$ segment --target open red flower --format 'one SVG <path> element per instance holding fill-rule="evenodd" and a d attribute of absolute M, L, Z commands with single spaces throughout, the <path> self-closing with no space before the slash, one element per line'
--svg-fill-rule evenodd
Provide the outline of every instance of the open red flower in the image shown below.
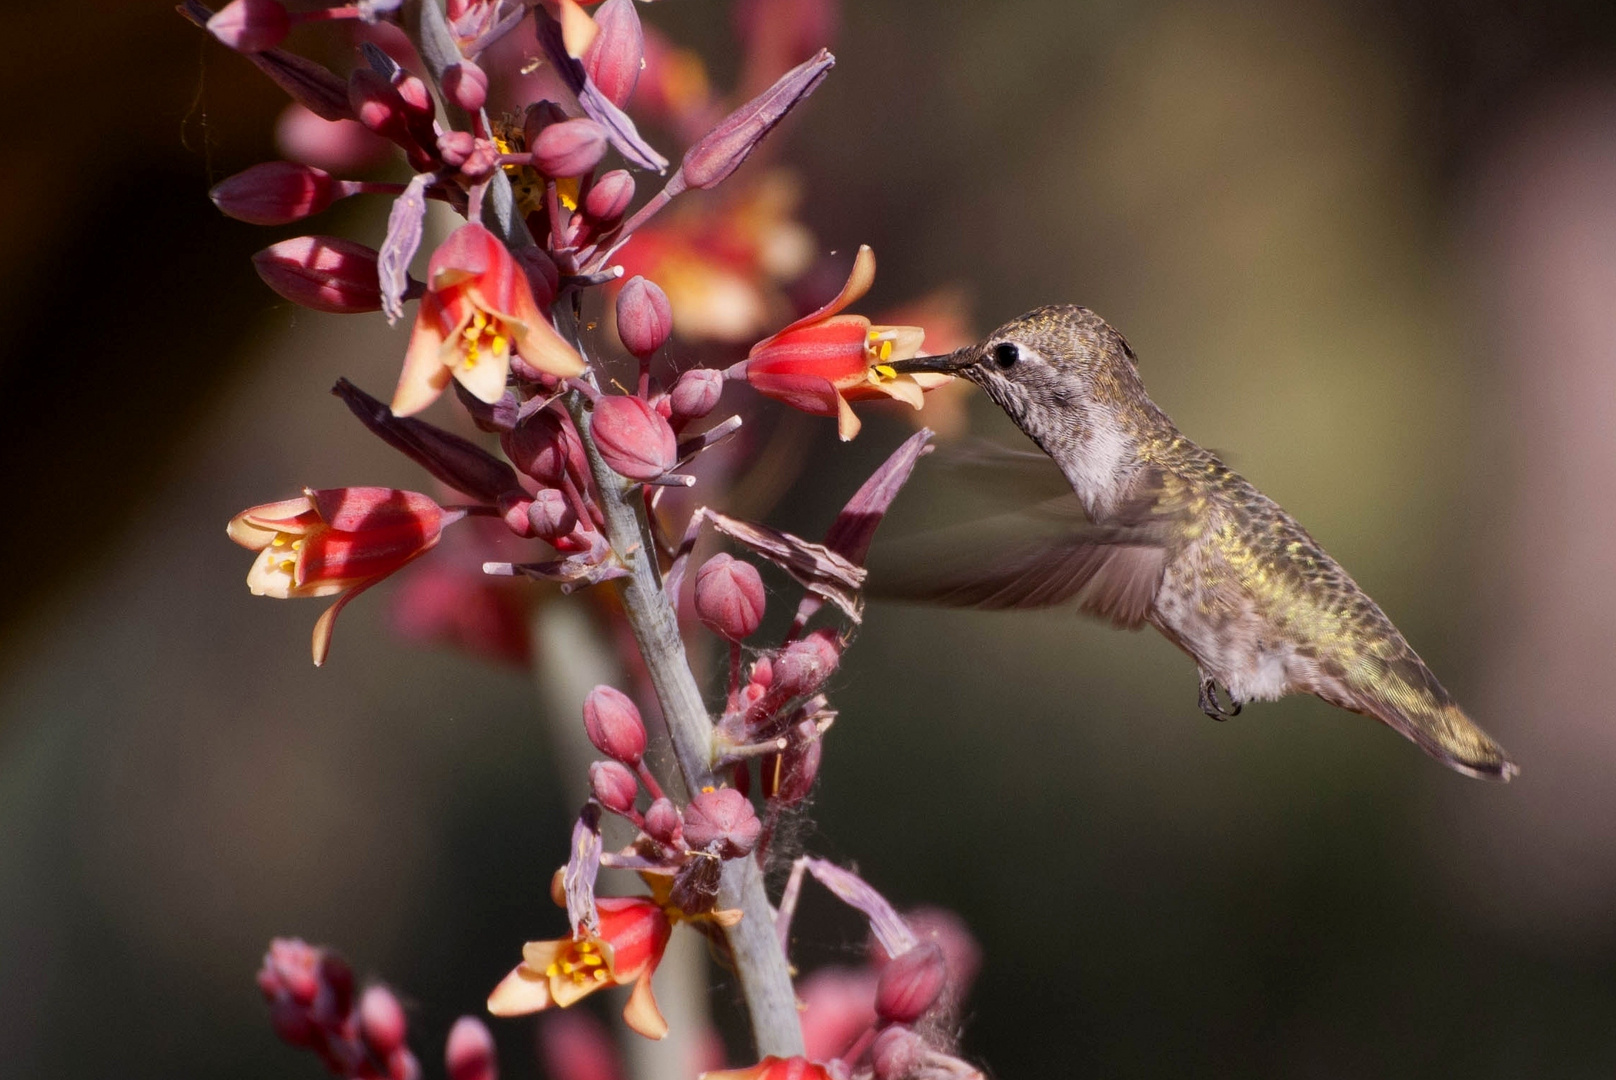
<path fill-rule="evenodd" d="M 316 666 L 325 661 L 336 616 L 351 599 L 438 544 L 444 527 L 464 516 L 464 511 L 446 511 L 429 498 L 418 493 L 378 487 L 353 487 L 321 490 L 306 489 L 302 497 L 253 507 L 233 517 L 227 528 L 228 536 L 242 546 L 260 553 L 246 579 L 253 594 L 279 598 L 342 595 L 317 621 L 313 635 L 313 656 Z"/>
<path fill-rule="evenodd" d="M 577 376 L 586 369 L 581 357 L 559 335 L 539 308 L 527 276 L 501 241 L 479 223 L 462 225 L 433 253 L 428 267 L 426 292 L 421 302 L 391 410 L 402 417 L 429 406 L 454 377 L 479 400 L 494 403 L 504 394 L 513 349 L 530 366 L 560 377 Z"/>
<path fill-rule="evenodd" d="M 925 373 L 899 375 L 887 365 L 917 355 L 925 335 L 919 326 L 873 326 L 867 317 L 839 313 L 866 294 L 874 281 L 875 257 L 869 246 L 861 246 L 848 280 L 834 300 L 753 346 L 744 367 L 746 380 L 760 392 L 808 413 L 837 417 L 839 435 L 844 441 L 855 437 L 861 424 L 850 408 L 849 401 L 888 396 L 921 408 L 923 391 L 948 383 L 950 376 Z"/>
<path fill-rule="evenodd" d="M 831 1074 L 825 1067 L 800 1056 L 785 1058 L 769 1056 L 750 1068 L 704 1072 L 698 1080 L 832 1080 Z"/>
<path fill-rule="evenodd" d="M 539 1011 L 554 1006 L 565 1008 L 602 987 L 632 984 L 633 990 L 622 1015 L 630 1028 L 649 1038 L 662 1039 L 669 1029 L 653 997 L 651 979 L 668 943 L 673 922 L 661 904 L 646 898 L 597 898 L 600 933 L 525 944 L 523 962 L 500 982 L 488 999 L 488 1010 L 495 1015 L 510 1016 Z"/>

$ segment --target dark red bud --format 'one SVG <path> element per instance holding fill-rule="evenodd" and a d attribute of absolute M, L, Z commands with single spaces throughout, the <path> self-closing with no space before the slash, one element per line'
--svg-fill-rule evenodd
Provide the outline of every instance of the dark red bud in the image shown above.
<path fill-rule="evenodd" d="M 556 177 L 579 177 L 590 171 L 601 161 L 609 144 L 606 130 L 593 120 L 586 118 L 574 118 L 545 126 L 529 147 L 534 167 L 547 176 Z"/>
<path fill-rule="evenodd" d="M 749 677 L 749 684 L 764 689 L 771 685 L 773 676 L 773 665 L 770 657 L 762 656 L 752 666 Z"/>
<path fill-rule="evenodd" d="M 785 806 L 799 805 L 812 790 L 822 760 L 823 744 L 818 727 L 811 721 L 803 721 L 794 728 L 793 740 L 782 753 L 765 757 L 761 770 L 765 797 Z"/>
<path fill-rule="evenodd" d="M 403 1009 L 397 997 L 387 987 L 376 985 L 367 988 L 362 997 L 359 1008 L 359 1020 L 364 1039 L 377 1056 L 385 1058 L 404 1045 L 406 1034 L 406 1021 Z"/>
<path fill-rule="evenodd" d="M 507 494 L 500 499 L 498 506 L 502 519 L 512 533 L 521 538 L 531 538 L 536 535 L 529 513 L 533 501 L 519 494 Z"/>
<path fill-rule="evenodd" d="M 725 381 L 722 371 L 710 368 L 693 368 L 683 373 L 675 383 L 669 395 L 671 418 L 680 421 L 696 420 L 706 416 L 715 408 L 722 394 Z"/>
<path fill-rule="evenodd" d="M 785 647 L 773 660 L 770 694 L 784 700 L 807 696 L 817 691 L 835 670 L 839 662 L 840 650 L 832 634 L 824 630 L 820 630 Z"/>
<path fill-rule="evenodd" d="M 324 170 L 288 161 L 273 161 L 255 165 L 222 181 L 210 190 L 209 196 L 223 213 L 235 219 L 258 225 L 281 225 L 324 211 L 339 194 L 339 186 Z"/>
<path fill-rule="evenodd" d="M 605 808 L 619 814 L 632 815 L 639 788 L 638 781 L 630 770 L 616 761 L 601 761 L 591 764 L 589 771 L 591 790 L 594 797 Z"/>
<path fill-rule="evenodd" d="M 540 100 L 529 105 L 524 116 L 523 131 L 525 145 L 531 149 L 544 129 L 551 125 L 565 121 L 569 117 L 554 101 Z"/>
<path fill-rule="evenodd" d="M 631 767 L 638 766 L 643 756 L 647 740 L 646 731 L 638 709 L 627 696 L 613 687 L 602 685 L 590 692 L 583 706 L 583 716 L 587 734 L 592 744 L 608 757 Z"/>
<path fill-rule="evenodd" d="M 497 1080 L 498 1072 L 495 1044 L 490 1032 L 481 1021 L 471 1016 L 462 1016 L 453 1025 L 446 1041 L 445 1053 L 448 1076 L 452 1080 Z"/>
<path fill-rule="evenodd" d="M 551 488 L 544 488 L 537 491 L 527 509 L 532 534 L 546 541 L 552 541 L 571 534 L 577 526 L 577 515 L 569 501 L 561 491 Z"/>
<path fill-rule="evenodd" d="M 255 269 L 266 284 L 284 298 L 315 310 L 336 313 L 355 313 L 379 310 L 381 306 L 377 251 L 344 238 L 325 236 L 304 236 L 280 242 L 255 254 L 253 258 Z"/>
<path fill-rule="evenodd" d="M 408 122 L 406 105 L 398 90 L 391 82 L 374 71 L 364 67 L 356 69 L 350 74 L 348 88 L 350 104 L 358 120 L 371 131 L 394 139 L 406 130 Z"/>
<path fill-rule="evenodd" d="M 442 134 L 437 141 L 437 149 L 446 164 L 455 168 L 462 166 L 476 151 L 477 139 L 469 132 L 454 130 Z"/>
<path fill-rule="evenodd" d="M 635 194 L 635 184 L 631 174 L 624 170 L 611 170 L 595 180 L 584 199 L 583 210 L 588 217 L 599 225 L 606 226 L 616 223 L 626 212 Z"/>
<path fill-rule="evenodd" d="M 924 1063 L 928 1048 L 922 1038 L 912 1030 L 902 1025 L 894 1025 L 886 1028 L 877 1037 L 871 1047 L 871 1059 L 876 1080 L 906 1080 L 915 1075 Z"/>
<path fill-rule="evenodd" d="M 639 359 L 644 360 L 657 351 L 672 332 L 672 311 L 667 296 L 659 286 L 641 276 L 635 276 L 625 283 L 619 292 L 616 301 L 617 332 L 625 347 Z"/>
<path fill-rule="evenodd" d="M 432 118 L 435 113 L 435 107 L 430 93 L 424 81 L 413 75 L 405 75 L 394 84 L 400 98 L 409 112 L 416 118 Z"/>
<path fill-rule="evenodd" d="M 207 20 L 206 29 L 220 41 L 235 50 L 247 53 L 261 52 L 273 48 L 281 43 L 290 31 L 291 22 L 287 9 L 276 0 L 233 0 Z"/>
<path fill-rule="evenodd" d="M 723 859 L 737 858 L 750 852 L 756 845 L 762 826 L 750 802 L 738 791 L 730 787 L 698 793 L 684 810 L 684 841 L 691 849 L 712 850 Z"/>
<path fill-rule="evenodd" d="M 442 77 L 442 85 L 446 98 L 465 111 L 475 113 L 482 109 L 486 102 L 488 90 L 488 76 L 478 65 L 467 59 L 447 66 Z"/>
<path fill-rule="evenodd" d="M 708 560 L 698 569 L 695 580 L 695 605 L 699 618 L 710 631 L 730 641 L 738 641 L 753 634 L 760 624 L 765 610 L 765 592 L 759 573 L 751 564 L 721 552 Z"/>
<path fill-rule="evenodd" d="M 632 0 L 607 0 L 596 9 L 594 17 L 598 32 L 582 58 L 586 73 L 597 88 L 616 106 L 623 107 L 634 91 L 644 62 L 644 35 Z"/>
<path fill-rule="evenodd" d="M 648 481 L 665 475 L 677 462 L 677 439 L 667 420 L 662 417 L 643 399 L 635 395 L 604 395 L 595 403 L 591 431 L 603 460 L 617 473 L 631 480 Z"/>
<path fill-rule="evenodd" d="M 587 459 L 570 420 L 553 408 L 544 408 L 524 418 L 510 431 L 502 436 L 501 442 L 507 456 L 516 468 L 544 486 L 561 488 L 569 471 L 574 478 L 588 476 Z"/>
<path fill-rule="evenodd" d="M 835 62 L 829 51 L 821 50 L 818 54 L 786 73 L 770 88 L 729 115 L 688 150 L 678 171 L 688 186 L 695 188 L 709 188 L 727 178 L 750 154 L 758 144 L 787 113 L 818 86 Z"/>
<path fill-rule="evenodd" d="M 885 1021 L 906 1024 L 916 1022 L 937 1003 L 947 982 L 947 967 L 942 949 L 934 942 L 924 942 L 891 960 L 882 968 L 877 987 L 876 1012 Z"/>
<path fill-rule="evenodd" d="M 647 834 L 662 844 L 674 847 L 681 846 L 683 822 L 680 813 L 671 801 L 664 797 L 656 799 L 646 811 L 644 828 Z"/>

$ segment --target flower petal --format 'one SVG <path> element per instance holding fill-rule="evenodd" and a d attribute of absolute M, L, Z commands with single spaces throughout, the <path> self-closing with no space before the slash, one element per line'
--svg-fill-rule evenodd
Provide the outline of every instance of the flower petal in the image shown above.
<path fill-rule="evenodd" d="M 669 1027 L 654 998 L 652 987 L 652 975 L 656 966 L 652 964 L 646 968 L 635 982 L 629 999 L 624 1008 L 623 1017 L 626 1025 L 642 1036 L 655 1040 L 663 1039 L 668 1033 Z"/>
<path fill-rule="evenodd" d="M 233 541 L 250 550 L 261 550 L 282 533 L 300 535 L 319 522 L 307 518 L 314 508 L 306 496 L 272 503 L 252 507 L 233 517 L 227 526 L 227 533 Z"/>
<path fill-rule="evenodd" d="M 863 297 L 873 285 L 875 274 L 875 258 L 872 249 L 867 245 L 861 245 L 848 279 L 837 296 L 817 310 L 795 321 L 777 333 L 771 341 L 788 332 L 833 316 Z"/>
<path fill-rule="evenodd" d="M 396 416 L 409 416 L 424 409 L 436 399 L 453 376 L 445 366 L 440 355 L 446 340 L 443 330 L 444 308 L 435 293 L 428 292 L 422 299 L 391 408 Z"/>
<path fill-rule="evenodd" d="M 510 353 L 506 350 L 498 352 L 486 352 L 473 362 L 463 360 L 455 365 L 452 372 L 454 378 L 476 398 L 488 404 L 499 403 L 505 392 L 509 371 Z"/>
<path fill-rule="evenodd" d="M 328 654 L 336 618 L 340 612 L 349 602 L 381 579 L 377 577 L 353 586 L 319 617 L 315 625 L 312 636 L 312 653 L 314 666 L 323 666 Z"/>
<path fill-rule="evenodd" d="M 549 981 L 540 970 L 536 972 L 522 964 L 513 969 L 496 987 L 487 1000 L 488 1012 L 500 1016 L 515 1016 L 543 1010 L 553 1004 L 549 989 Z"/>
<path fill-rule="evenodd" d="M 837 399 L 838 407 L 838 436 L 843 441 L 850 441 L 861 431 L 861 422 L 853 411 L 846 398 L 838 395 Z"/>

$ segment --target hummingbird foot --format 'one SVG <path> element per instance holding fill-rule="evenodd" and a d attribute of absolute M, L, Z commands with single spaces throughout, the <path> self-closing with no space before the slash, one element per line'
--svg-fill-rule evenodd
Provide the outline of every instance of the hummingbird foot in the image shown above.
<path fill-rule="evenodd" d="M 1227 709 L 1220 703 L 1218 695 L 1218 685 L 1215 679 L 1203 669 L 1199 669 L 1199 708 L 1209 717 L 1216 721 L 1222 722 L 1240 713 L 1244 703 L 1237 699 L 1225 687 L 1224 692 L 1230 702 Z"/>

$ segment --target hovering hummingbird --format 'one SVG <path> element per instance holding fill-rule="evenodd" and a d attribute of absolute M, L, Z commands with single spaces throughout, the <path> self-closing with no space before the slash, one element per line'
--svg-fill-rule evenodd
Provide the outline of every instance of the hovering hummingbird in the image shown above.
<path fill-rule="evenodd" d="M 1378 719 L 1454 769 L 1476 777 L 1507 780 L 1518 771 L 1501 747 L 1466 716 L 1384 613 L 1290 515 L 1208 451 L 1186 438 L 1146 394 L 1128 341 L 1101 317 L 1079 306 L 1046 306 L 1007 323 L 981 342 L 942 356 L 919 357 L 889 365 L 898 372 L 941 372 L 959 375 L 980 386 L 1060 469 L 1081 506 L 1063 516 L 1056 503 L 1046 505 L 1041 536 L 1020 528 L 983 557 L 913 563 L 913 577 L 886 582 L 886 591 L 906 598 L 989 609 L 1036 608 L 1069 602 L 1128 630 L 1151 624 L 1199 666 L 1199 708 L 1218 721 L 1239 713 L 1242 703 L 1305 691 L 1337 706 Z"/>

